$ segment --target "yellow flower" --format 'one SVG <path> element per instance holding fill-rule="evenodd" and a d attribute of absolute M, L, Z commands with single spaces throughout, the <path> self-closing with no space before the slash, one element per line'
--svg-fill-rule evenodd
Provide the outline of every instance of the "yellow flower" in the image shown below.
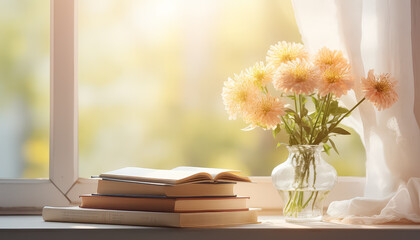
<path fill-rule="evenodd" d="M 252 82 L 258 87 L 262 87 L 266 86 L 270 81 L 271 83 L 274 75 L 274 68 L 270 65 L 264 65 L 264 63 L 263 62 L 259 62 L 254 65 L 246 70 L 246 73 L 249 77 Z"/>
<path fill-rule="evenodd" d="M 374 105 L 378 110 L 382 110 L 391 107 L 398 99 L 398 95 L 396 91 L 397 82 L 391 76 L 389 73 L 377 75 L 375 76 L 372 68 L 368 73 L 368 78 L 362 78 L 362 89 L 365 94 L 365 98 L 374 104 Z"/>
<path fill-rule="evenodd" d="M 314 60 L 314 64 L 320 68 L 322 70 L 324 70 L 333 66 L 337 66 L 337 65 L 341 66 L 345 66 L 349 65 L 348 61 L 347 60 L 343 55 L 342 51 L 340 50 L 335 50 L 333 51 L 325 47 L 324 47 L 320 49 L 316 55 Z"/>
<path fill-rule="evenodd" d="M 324 69 L 321 73 L 321 80 L 319 86 L 319 93 L 322 97 L 329 93 L 333 93 L 338 98 L 346 94 L 348 90 L 352 89 L 353 85 L 353 81 L 350 69 L 350 65 L 334 65 Z"/>
<path fill-rule="evenodd" d="M 298 94 L 311 94 L 317 87 L 319 77 L 319 73 L 315 67 L 310 63 L 305 60 L 297 59 L 296 60 L 283 64 L 280 66 L 273 82 L 274 87 L 278 90 L 282 90 L 286 92 L 292 92 Z"/>
<path fill-rule="evenodd" d="M 272 45 L 269 49 L 267 53 L 267 58 L 266 56 L 267 63 L 275 67 L 276 69 L 280 67 L 282 63 L 287 63 L 287 62 L 295 60 L 299 58 L 303 59 L 307 59 L 308 58 L 308 54 L 305 50 L 303 45 L 299 43 L 290 43 L 283 41 L 284 42 L 279 42 L 275 45 Z"/>
<path fill-rule="evenodd" d="M 248 120 L 254 125 L 259 126 L 265 129 L 274 129 L 281 121 L 280 117 L 285 114 L 285 103 L 279 100 L 279 99 L 267 94 L 267 95 L 261 94 L 257 99 L 249 111 Z"/>
<path fill-rule="evenodd" d="M 238 75 L 235 74 L 233 79 L 229 78 L 224 84 L 222 95 L 225 108 L 229 115 L 229 119 L 236 119 L 237 115 L 241 115 L 245 116 L 247 113 L 247 109 L 252 105 L 256 98 L 258 94 L 259 89 L 255 86 L 248 76 L 243 72 Z"/>

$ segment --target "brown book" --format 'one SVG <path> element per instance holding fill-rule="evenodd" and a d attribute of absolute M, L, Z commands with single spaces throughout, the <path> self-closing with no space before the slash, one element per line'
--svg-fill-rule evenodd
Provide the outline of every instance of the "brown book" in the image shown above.
<path fill-rule="evenodd" d="M 182 213 L 155 212 L 135 211 L 108 210 L 102 209 L 91 209 L 75 207 L 44 207 L 42 214 L 44 221 L 69 222 L 92 223 L 117 224 L 129 225 L 152 226 L 181 227 L 210 227 L 257 223 L 257 210 L 210 212 Z"/>
<path fill-rule="evenodd" d="M 150 184 L 137 182 L 104 180 L 99 180 L 98 182 L 97 193 L 101 194 L 116 195 L 152 195 L 172 197 L 190 197 L 213 196 L 234 196 L 234 183 L 209 183 L 187 184 L 172 185 L 158 184 Z"/>
<path fill-rule="evenodd" d="M 240 181 L 245 182 L 252 182 L 247 176 L 242 176 L 240 172 L 236 170 L 222 169 L 211 168 L 189 167 L 182 166 L 169 170 L 150 169 L 146 168 L 128 167 L 106 172 L 99 175 L 99 177 L 104 178 L 128 180 L 155 183 L 176 184 L 193 183 L 206 182 L 236 182 Z"/>
<path fill-rule="evenodd" d="M 129 196 L 115 196 L 93 195 L 81 195 L 81 208 L 106 209 L 122 210 L 143 211 L 168 212 L 195 212 L 218 211 L 230 211 L 247 210 L 247 200 L 250 197 L 223 197 L 201 198 L 171 198 L 163 197 L 165 198 Z"/>

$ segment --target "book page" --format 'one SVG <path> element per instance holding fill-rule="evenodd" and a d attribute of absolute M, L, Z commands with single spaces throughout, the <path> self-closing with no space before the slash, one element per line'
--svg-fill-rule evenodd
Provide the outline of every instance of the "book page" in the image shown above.
<path fill-rule="evenodd" d="M 210 176 L 206 173 L 202 174 L 197 174 L 197 172 L 181 170 L 161 170 L 144 168 L 130 167 L 124 168 L 112 171 L 106 172 L 99 176 L 105 178 L 110 178 L 130 180 L 134 180 L 150 182 L 156 182 L 173 184 L 191 181 L 207 181 L 211 180 Z"/>
<path fill-rule="evenodd" d="M 213 178 L 214 180 L 218 174 L 226 172 L 229 172 L 235 175 L 240 175 L 240 171 L 236 170 L 226 169 L 210 168 L 196 167 L 180 166 L 173 169 L 171 170 L 174 170 L 179 171 L 179 170 L 183 171 L 187 171 L 197 173 L 201 173 L 201 172 L 210 174 Z"/>

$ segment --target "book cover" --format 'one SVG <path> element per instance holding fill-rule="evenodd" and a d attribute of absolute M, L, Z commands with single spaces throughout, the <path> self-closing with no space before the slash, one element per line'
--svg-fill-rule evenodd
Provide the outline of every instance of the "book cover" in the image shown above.
<path fill-rule="evenodd" d="M 149 196 L 123 195 L 104 195 L 93 194 L 89 195 L 81 195 L 81 208 L 109 209 L 120 210 L 145 211 L 168 212 L 197 212 L 220 211 L 230 211 L 247 210 L 247 201 L 250 197 L 185 197 L 179 198 L 159 196 Z"/>
<path fill-rule="evenodd" d="M 235 211 L 213 212 L 183 213 L 152 212 L 136 211 L 107 210 L 101 209 L 90 209 L 75 207 L 47 207 L 49 206 L 43 208 L 43 212 L 42 214 L 44 221 L 67 222 L 92 223 L 114 224 L 129 225 L 151 226 L 172 227 L 214 227 L 235 225 L 242 224 L 251 224 L 258 223 L 257 214 L 256 210 Z"/>

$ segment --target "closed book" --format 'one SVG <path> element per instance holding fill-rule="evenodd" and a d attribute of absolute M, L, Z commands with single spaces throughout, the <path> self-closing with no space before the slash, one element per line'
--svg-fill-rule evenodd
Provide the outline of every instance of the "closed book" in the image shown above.
<path fill-rule="evenodd" d="M 181 213 L 156 212 L 134 211 L 109 210 L 101 209 L 91 209 L 75 207 L 44 207 L 42 215 L 45 221 L 68 222 L 91 223 L 117 224 L 126 225 L 156 226 L 177 227 L 210 227 L 257 223 L 257 214 L 256 210 L 235 211 L 211 212 Z"/>
<path fill-rule="evenodd" d="M 172 197 L 190 197 L 213 196 L 234 196 L 234 183 L 208 183 L 186 184 L 173 185 L 161 184 L 153 184 L 122 180 L 99 180 L 98 182 L 97 193 L 101 194 L 138 195 L 156 195 Z"/>
<path fill-rule="evenodd" d="M 247 210 L 247 200 L 250 197 L 228 197 L 194 198 L 175 198 L 161 197 L 157 198 L 140 196 L 115 196 L 93 195 L 81 195 L 81 208 L 109 209 L 120 210 L 148 211 L 165 212 L 201 212 L 206 211 Z"/>

